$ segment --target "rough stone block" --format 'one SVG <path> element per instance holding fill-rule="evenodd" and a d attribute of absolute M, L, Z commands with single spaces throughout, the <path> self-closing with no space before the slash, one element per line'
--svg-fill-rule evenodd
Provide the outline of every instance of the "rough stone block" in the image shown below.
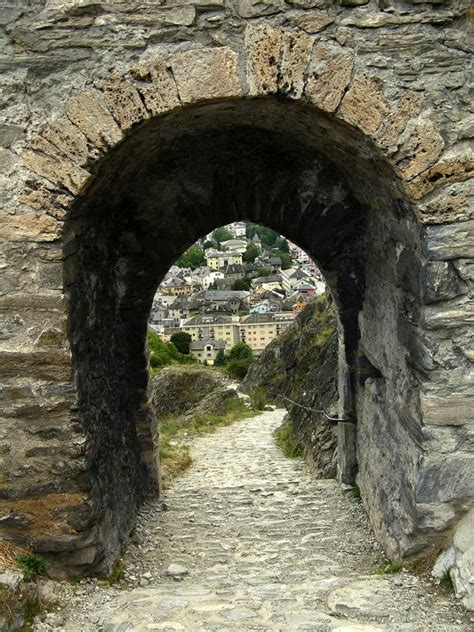
<path fill-rule="evenodd" d="M 308 74 L 305 89 L 305 96 L 308 101 L 317 107 L 328 112 L 335 112 L 339 105 L 346 89 L 349 84 L 353 67 L 353 55 L 333 46 L 317 46 L 314 51 Z"/>
<path fill-rule="evenodd" d="M 247 78 L 249 90 L 249 95 L 254 96 L 276 93 L 278 89 L 278 75 L 281 52 L 282 36 L 282 31 L 268 24 L 263 23 L 256 25 L 247 25 L 245 32 L 245 47 L 247 58 Z"/>
<path fill-rule="evenodd" d="M 178 53 L 172 57 L 171 63 L 179 94 L 182 103 L 192 103 L 207 99 L 211 99 L 242 96 L 242 89 L 237 69 L 238 57 L 236 53 L 227 47 L 207 49 L 194 49 Z"/>
<path fill-rule="evenodd" d="M 474 220 L 448 224 L 428 226 L 423 230 L 422 242 L 424 253 L 427 258 L 434 260 L 443 260 L 462 258 L 474 258 Z"/>
<path fill-rule="evenodd" d="M 26 165 L 35 173 L 45 178 L 54 185 L 60 187 L 64 186 L 69 191 L 74 194 L 77 194 L 90 176 L 90 173 L 70 161 L 52 157 L 40 152 L 27 149 L 21 154 Z"/>
<path fill-rule="evenodd" d="M 262 0 L 238 0 L 237 9 L 239 15 L 244 18 L 252 18 L 260 16 L 275 14 L 283 10 L 285 6 L 284 0 L 267 0 L 263 3 Z"/>
<path fill-rule="evenodd" d="M 68 101 L 66 107 L 66 113 L 69 118 L 99 150 L 103 150 L 113 146 L 119 142 L 122 138 L 122 132 L 110 113 L 98 100 L 91 92 L 87 91 L 77 96 L 71 97 Z"/>
<path fill-rule="evenodd" d="M 103 95 L 104 100 L 108 107 L 112 115 L 119 124 L 121 128 L 125 130 L 129 128 L 134 124 L 146 119 L 149 115 L 135 87 L 117 73 L 113 73 L 109 79 L 99 85 Z"/>
<path fill-rule="evenodd" d="M 61 235 L 63 224 L 59 221 L 45 212 L 40 213 L 30 212 L 22 212 L 14 214 L 10 214 L 0 211 L 0 230 L 2 237 L 14 242 L 51 242 L 57 240 Z"/>
<path fill-rule="evenodd" d="M 466 297 L 461 297 L 456 300 L 448 301 L 444 301 L 439 304 L 429 305 L 423 309 L 423 318 L 426 329 L 451 329 L 463 326 L 469 326 L 474 324 L 474 304 Z"/>
<path fill-rule="evenodd" d="M 85 136 L 78 127 L 74 125 L 65 117 L 60 117 L 53 122 L 50 128 L 43 133 L 44 138 L 57 148 L 63 154 L 77 165 L 82 166 L 86 165 L 90 156 L 88 143 Z M 99 153 L 92 151 L 91 158 L 97 158 Z"/>
<path fill-rule="evenodd" d="M 409 190 L 415 199 L 420 199 L 438 187 L 444 187 L 452 183 L 458 182 L 462 182 L 470 180 L 468 184 L 470 193 L 472 196 L 473 189 L 472 180 L 474 176 L 474 160 L 472 152 L 470 148 L 466 148 L 464 152 L 450 152 L 443 155 L 442 159 L 428 169 L 423 171 L 420 176 L 414 179 L 410 184 Z M 472 211 L 472 205 L 463 215 L 458 211 L 457 215 L 460 219 L 468 217 Z"/>
<path fill-rule="evenodd" d="M 474 397 L 454 395 L 450 397 L 442 396 L 438 396 L 430 393 L 426 394 L 422 392 L 420 395 L 420 408 L 424 424 L 440 426 L 460 426 L 474 422 Z"/>
<path fill-rule="evenodd" d="M 397 147 L 400 136 L 406 128 L 409 122 L 417 117 L 421 110 L 423 99 L 421 95 L 417 92 L 409 91 L 402 96 L 396 109 L 387 119 L 380 129 L 376 137 L 376 142 L 380 147 L 384 148 Z"/>
<path fill-rule="evenodd" d="M 143 62 L 133 67 L 130 72 L 132 78 L 136 80 L 136 87 L 141 95 L 149 112 L 153 115 L 158 115 L 171 110 L 179 106 L 180 104 L 176 83 L 170 70 L 162 58 L 155 58 L 152 62 L 146 63 Z"/>
<path fill-rule="evenodd" d="M 282 38 L 282 48 L 280 68 L 278 79 L 278 91 L 290 97 L 299 99 L 303 95 L 305 74 L 309 61 L 314 41 L 313 37 L 301 33 L 289 32 L 284 32 Z"/>
<path fill-rule="evenodd" d="M 375 134 L 389 112 L 389 105 L 383 94 L 382 82 L 378 78 L 367 75 L 360 75 L 354 80 L 344 97 L 337 115 L 347 122 L 357 127 L 365 133 L 370 134 Z"/>
<path fill-rule="evenodd" d="M 421 280 L 423 293 L 423 300 L 425 304 L 452 299 L 467 292 L 466 284 L 462 281 L 452 263 L 443 261 L 429 262 L 425 263 L 422 269 L 422 276 Z"/>
<path fill-rule="evenodd" d="M 49 214 L 57 219 L 62 219 L 67 208 L 72 204 L 74 197 L 65 191 L 60 192 L 52 190 L 51 185 L 44 182 L 25 187 L 19 198 L 19 202 L 33 209 L 42 211 Z"/>
<path fill-rule="evenodd" d="M 421 222 L 433 224 L 440 224 L 465 221 L 469 219 L 474 219 L 474 180 L 461 183 L 456 183 L 445 186 L 429 195 L 426 202 L 422 200 L 415 207 L 416 213 Z M 424 189 L 420 188 L 420 178 L 415 178 L 410 184 L 408 188 L 414 198 L 417 199 L 424 194 Z"/>
<path fill-rule="evenodd" d="M 434 164 L 441 154 L 444 147 L 444 140 L 431 121 L 423 124 L 417 124 L 407 135 L 403 140 L 398 151 L 394 156 L 394 160 L 406 180 L 410 180 Z"/>

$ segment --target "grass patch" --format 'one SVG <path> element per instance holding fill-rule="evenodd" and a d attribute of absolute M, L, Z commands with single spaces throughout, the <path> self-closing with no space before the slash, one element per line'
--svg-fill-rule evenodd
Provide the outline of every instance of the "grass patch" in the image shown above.
<path fill-rule="evenodd" d="M 118 584 L 125 578 L 125 574 L 122 563 L 119 559 L 114 565 L 113 568 L 109 574 L 100 578 L 98 582 L 99 585 L 103 585 L 112 586 Z"/>
<path fill-rule="evenodd" d="M 39 615 L 50 610 L 55 604 L 45 603 L 40 599 L 36 593 L 31 591 L 31 586 L 25 584 L 15 592 L 6 588 L 0 588 L 0 614 L 8 626 L 16 626 L 12 629 L 18 630 L 18 632 L 31 632 L 35 618 Z"/>
<path fill-rule="evenodd" d="M 242 400 L 236 397 L 225 400 L 224 411 L 218 414 L 199 415 L 190 418 L 178 417 L 167 417 L 159 420 L 159 450 L 163 487 L 167 488 L 172 480 L 188 469 L 193 462 L 186 442 L 193 437 L 214 432 L 220 427 L 227 426 L 240 419 L 250 417 L 255 414 L 247 408 Z"/>
<path fill-rule="evenodd" d="M 267 393 L 265 389 L 261 387 L 252 390 L 249 394 L 250 400 L 253 408 L 258 411 L 262 411 L 265 407 L 267 405 L 268 399 Z"/>
<path fill-rule="evenodd" d="M 373 575 L 385 575 L 396 574 L 400 572 L 404 569 L 404 563 L 395 563 L 387 561 L 380 566 L 374 569 L 372 572 Z"/>
<path fill-rule="evenodd" d="M 354 486 L 346 491 L 347 495 L 348 495 L 355 499 L 360 500 L 361 500 L 361 492 L 359 487 L 358 486 Z"/>
<path fill-rule="evenodd" d="M 276 430 L 274 434 L 276 444 L 282 451 L 287 458 L 299 458 L 303 456 L 303 449 L 300 443 L 296 440 L 291 423 L 287 423 Z"/>
<path fill-rule="evenodd" d="M 443 574 L 440 581 L 442 587 L 446 589 L 446 590 L 450 592 L 454 592 L 454 587 L 453 583 L 449 569 L 446 569 Z"/>
<path fill-rule="evenodd" d="M 16 558 L 18 567 L 23 571 L 23 578 L 26 583 L 34 580 L 38 577 L 46 574 L 47 568 L 47 563 L 45 559 L 38 555 L 30 553 L 19 555 Z"/>

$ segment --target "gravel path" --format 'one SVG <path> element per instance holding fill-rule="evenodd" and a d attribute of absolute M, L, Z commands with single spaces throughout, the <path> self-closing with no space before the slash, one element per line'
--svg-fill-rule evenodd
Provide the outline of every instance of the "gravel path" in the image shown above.
<path fill-rule="evenodd" d="M 166 495 L 163 512 L 158 501 L 143 508 L 134 541 L 124 556 L 126 579 L 120 587 L 102 587 L 97 581 L 85 580 L 76 586 L 65 588 L 63 597 L 70 603 L 63 611 L 49 614 L 35 629 L 47 630 L 123 632 L 153 630 L 185 631 L 212 630 L 302 630 L 350 632 L 387 630 L 430 631 L 473 630 L 473 620 L 450 595 L 427 580 L 407 572 L 386 576 L 372 576 L 371 571 L 383 562 L 383 554 L 374 539 L 360 502 L 342 492 L 334 480 L 311 480 L 302 461 L 286 459 L 274 445 L 272 432 L 281 422 L 284 412 L 276 410 L 242 421 L 194 441 L 191 450 L 195 465 L 175 482 Z"/>

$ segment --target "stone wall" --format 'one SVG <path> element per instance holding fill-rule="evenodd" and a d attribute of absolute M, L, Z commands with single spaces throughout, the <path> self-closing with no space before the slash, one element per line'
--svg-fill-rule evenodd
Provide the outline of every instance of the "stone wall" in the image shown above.
<path fill-rule="evenodd" d="M 442 545 L 473 500 L 472 311 L 473 218 L 470 197 L 472 115 L 467 87 L 471 60 L 468 32 L 472 13 L 462 1 L 423 3 L 392 0 L 377 2 L 208 0 L 111 3 L 52 0 L 4 6 L 1 13 L 3 56 L 2 94 L 1 339 L 2 414 L 0 524 L 6 537 L 29 542 L 74 572 L 110 563 L 145 493 L 156 491 L 153 415 L 149 407 L 145 338 L 147 317 L 154 290 L 174 259 L 196 238 L 217 226 L 243 217 L 265 223 L 307 249 L 323 270 L 338 308 L 340 413 L 354 421 L 339 427 L 339 479 L 359 483 L 373 527 L 392 558 L 424 554 Z"/>

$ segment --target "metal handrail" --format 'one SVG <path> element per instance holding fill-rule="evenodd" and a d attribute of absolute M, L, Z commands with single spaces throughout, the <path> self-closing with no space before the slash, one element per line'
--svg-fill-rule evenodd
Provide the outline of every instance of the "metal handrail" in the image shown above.
<path fill-rule="evenodd" d="M 331 421 L 339 423 L 340 422 L 346 422 L 353 423 L 353 420 L 350 418 L 342 418 L 332 417 L 325 412 L 325 411 L 312 408 L 299 403 L 287 397 L 280 394 L 274 394 L 273 395 L 282 399 L 306 411 L 307 413 L 310 412 L 322 415 Z"/>

